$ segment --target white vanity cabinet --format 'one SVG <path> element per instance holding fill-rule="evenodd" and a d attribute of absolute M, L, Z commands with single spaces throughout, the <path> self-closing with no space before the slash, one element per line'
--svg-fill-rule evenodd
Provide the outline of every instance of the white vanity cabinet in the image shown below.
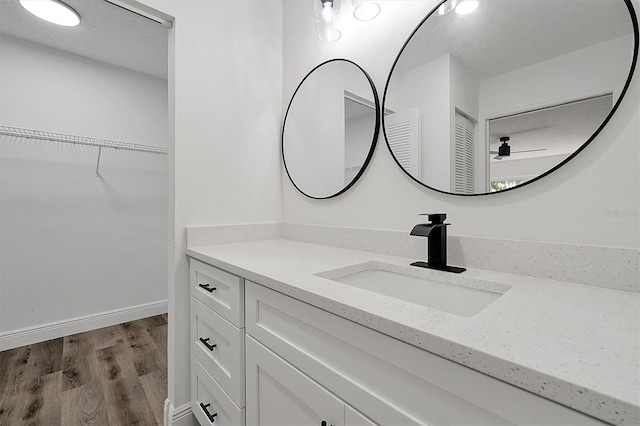
<path fill-rule="evenodd" d="M 246 407 L 234 402 L 239 411 L 235 421 L 262 426 L 291 425 L 301 426 L 442 425 L 600 425 L 604 423 L 558 404 L 353 322 L 247 280 L 241 280 L 244 303 L 244 343 L 238 355 L 246 368 L 243 385 Z M 233 388 L 218 381 L 215 370 L 192 358 L 197 365 L 192 376 L 199 380 L 208 377 L 219 387 L 211 391 L 194 389 L 201 384 L 192 384 L 192 407 L 202 425 L 237 423 L 208 422 L 200 403 L 209 403 L 202 400 L 201 393 L 211 400 L 232 398 Z M 196 304 L 192 319 L 203 308 Z M 216 390 L 222 390 L 224 395 L 214 395 Z M 194 290 L 199 283 L 191 283 Z"/>
<path fill-rule="evenodd" d="M 246 333 L 264 345 L 377 425 L 603 425 L 604 423 L 548 400 L 350 321 L 246 280 Z M 254 408 L 248 403 L 248 414 Z"/>

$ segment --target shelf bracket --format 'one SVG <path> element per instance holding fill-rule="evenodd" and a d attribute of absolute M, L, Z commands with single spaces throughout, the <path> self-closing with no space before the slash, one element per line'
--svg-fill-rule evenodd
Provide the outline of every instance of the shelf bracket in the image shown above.
<path fill-rule="evenodd" d="M 96 171 L 96 177 L 100 177 L 99 168 L 100 164 L 100 160 L 101 156 L 102 146 L 100 146 L 99 149 L 97 158 Z"/>

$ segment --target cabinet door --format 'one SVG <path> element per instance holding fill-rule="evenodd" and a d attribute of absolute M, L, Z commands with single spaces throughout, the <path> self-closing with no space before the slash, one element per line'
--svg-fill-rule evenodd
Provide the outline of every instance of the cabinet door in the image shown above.
<path fill-rule="evenodd" d="M 266 426 L 322 426 L 326 421 L 326 426 L 344 426 L 345 407 L 344 403 L 314 381 L 258 342 L 247 336 L 246 341 L 246 372 L 247 386 L 246 403 L 247 425 Z"/>

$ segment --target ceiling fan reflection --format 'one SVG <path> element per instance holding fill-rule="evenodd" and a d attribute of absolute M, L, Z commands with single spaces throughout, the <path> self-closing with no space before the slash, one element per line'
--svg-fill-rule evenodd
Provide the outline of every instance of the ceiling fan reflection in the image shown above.
<path fill-rule="evenodd" d="M 512 154 L 533 152 L 542 151 L 546 150 L 546 148 L 534 149 L 514 151 L 511 151 L 511 148 L 508 142 L 511 138 L 507 136 L 499 138 L 502 143 L 498 149 L 498 151 L 490 151 L 490 154 L 499 154 L 493 158 L 496 160 L 501 160 L 506 157 L 510 157 Z"/>

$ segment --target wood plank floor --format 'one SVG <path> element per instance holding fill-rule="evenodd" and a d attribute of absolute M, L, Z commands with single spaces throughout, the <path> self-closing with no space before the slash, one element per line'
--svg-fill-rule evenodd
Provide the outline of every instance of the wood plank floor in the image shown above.
<path fill-rule="evenodd" d="M 0 426 L 71 426 L 82 425 L 111 426 L 130 425 L 153 426 L 163 424 L 163 407 L 167 394 L 167 318 L 166 314 L 0 352 Z"/>

